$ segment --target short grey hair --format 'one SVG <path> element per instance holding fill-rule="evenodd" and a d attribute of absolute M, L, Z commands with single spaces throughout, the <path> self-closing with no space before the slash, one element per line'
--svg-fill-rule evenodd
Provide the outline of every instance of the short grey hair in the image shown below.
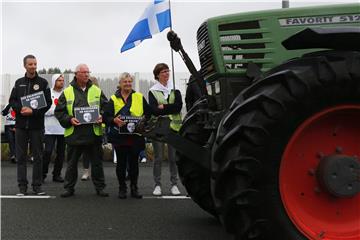
<path fill-rule="evenodd" d="M 119 81 L 123 80 L 127 78 L 130 78 L 133 82 L 134 78 L 130 73 L 126 72 L 125 72 L 121 74 L 119 78 Z"/>
<path fill-rule="evenodd" d="M 75 69 L 75 73 L 79 72 L 81 67 L 87 67 L 88 68 L 87 64 L 82 63 L 78 65 L 77 65 Z"/>

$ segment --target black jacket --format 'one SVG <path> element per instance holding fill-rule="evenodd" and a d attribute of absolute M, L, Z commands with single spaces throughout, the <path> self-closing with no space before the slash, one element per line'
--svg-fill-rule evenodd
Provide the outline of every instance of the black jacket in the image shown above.
<path fill-rule="evenodd" d="M 66 143 L 72 145 L 86 145 L 96 143 L 100 143 L 102 139 L 101 140 L 101 136 L 95 136 L 93 129 L 93 124 L 82 124 L 84 125 L 74 126 L 74 132 L 70 136 L 65 138 Z M 63 92 L 58 99 L 58 104 L 55 109 L 55 116 L 59 121 L 62 127 L 67 128 L 72 126 L 70 119 L 74 116 L 69 115 L 67 109 L 66 98 Z M 88 107 L 87 96 L 88 90 L 93 83 L 89 80 L 86 87 L 86 89 L 84 92 L 76 83 L 76 78 L 75 78 L 70 84 L 74 89 L 74 93 L 75 97 L 73 107 Z M 102 91 L 101 93 L 100 102 L 100 114 L 103 114 L 103 111 L 107 103 L 107 99 Z"/>
<path fill-rule="evenodd" d="M 9 100 L 9 103 L 16 113 L 16 123 L 15 127 L 22 129 L 44 129 L 44 116 L 45 114 L 51 106 L 52 102 L 50 88 L 48 83 L 46 79 L 42 78 L 36 73 L 35 77 L 31 79 L 25 76 L 17 80 L 16 81 L 11 93 Z M 44 91 L 45 100 L 46 98 L 47 107 L 39 109 L 33 109 L 33 114 L 30 116 L 24 116 L 20 113 L 22 106 L 20 98 L 27 95 L 35 93 L 40 91 Z"/>
<path fill-rule="evenodd" d="M 164 104 L 164 113 L 160 115 L 163 115 L 176 114 L 181 112 L 182 106 L 183 104 L 181 94 L 179 90 L 175 90 L 175 100 L 173 104 Z M 152 108 L 157 108 L 159 104 L 157 100 L 151 91 L 148 92 L 149 103 Z M 169 99 L 170 95 L 169 94 L 167 101 L 168 103 Z"/>

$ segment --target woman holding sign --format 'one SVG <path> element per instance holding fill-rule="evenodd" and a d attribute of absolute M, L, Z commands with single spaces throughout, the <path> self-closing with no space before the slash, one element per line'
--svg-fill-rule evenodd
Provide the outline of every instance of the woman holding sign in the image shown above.
<path fill-rule="evenodd" d="M 119 184 L 119 198 L 124 200 L 127 196 L 126 174 L 127 164 L 129 164 L 130 187 L 131 191 L 131 197 L 139 199 L 143 197 L 138 191 L 138 178 L 139 174 L 138 157 L 139 153 L 144 147 L 145 142 L 143 137 L 136 133 L 136 123 L 145 115 L 150 117 L 151 114 L 157 114 L 160 110 L 150 108 L 142 94 L 133 90 L 132 87 L 133 77 L 128 73 L 123 73 L 120 77 L 118 89 L 111 97 L 104 113 L 104 119 L 108 127 L 108 141 L 114 144 L 117 157 L 116 173 Z"/>

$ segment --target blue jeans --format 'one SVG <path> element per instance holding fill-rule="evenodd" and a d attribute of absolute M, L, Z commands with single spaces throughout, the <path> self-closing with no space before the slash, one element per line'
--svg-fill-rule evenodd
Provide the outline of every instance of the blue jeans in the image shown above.
<path fill-rule="evenodd" d="M 146 155 L 145 150 L 142 150 L 139 154 L 139 158 L 141 159 L 146 158 Z"/>

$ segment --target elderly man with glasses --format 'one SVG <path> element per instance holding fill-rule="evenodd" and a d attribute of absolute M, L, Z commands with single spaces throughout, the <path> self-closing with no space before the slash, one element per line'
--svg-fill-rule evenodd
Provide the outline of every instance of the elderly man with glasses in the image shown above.
<path fill-rule="evenodd" d="M 92 83 L 89 79 L 90 70 L 86 64 L 80 64 L 76 67 L 74 80 L 70 84 L 64 91 L 59 100 L 55 110 L 55 115 L 61 125 L 66 129 L 64 134 L 67 147 L 67 154 L 68 162 L 66 171 L 64 184 L 65 192 L 61 194 L 61 197 L 70 197 L 74 195 L 76 182 L 78 177 L 78 161 L 81 155 L 90 160 L 92 180 L 94 184 L 97 196 L 107 197 L 108 193 L 104 192 L 105 185 L 104 174 L 102 163 L 102 127 L 101 129 L 102 118 L 101 114 L 104 108 L 107 103 L 107 99 L 101 89 Z M 74 113 L 77 108 L 91 107 L 97 106 L 100 114 L 95 123 L 79 122 L 82 120 L 76 118 Z"/>

